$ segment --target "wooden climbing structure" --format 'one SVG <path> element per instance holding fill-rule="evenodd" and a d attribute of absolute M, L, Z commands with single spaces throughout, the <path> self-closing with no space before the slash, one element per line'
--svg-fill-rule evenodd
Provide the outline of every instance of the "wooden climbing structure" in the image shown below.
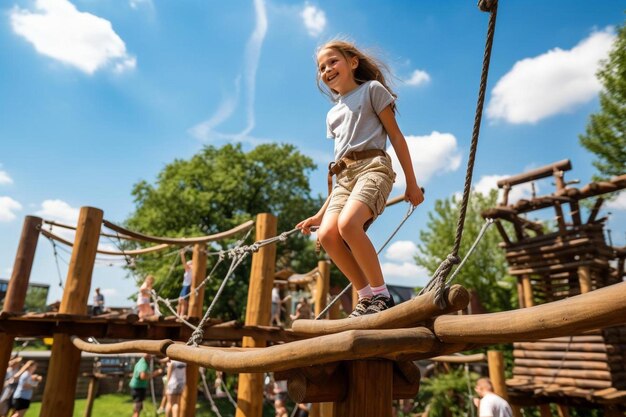
<path fill-rule="evenodd" d="M 497 185 L 505 191 L 499 206 L 483 212 L 484 217 L 493 219 L 502 237 L 510 274 L 517 278 L 520 307 L 525 308 L 557 301 L 604 288 L 624 281 L 625 248 L 616 248 L 607 243 L 605 225 L 606 218 L 597 217 L 604 200 L 601 195 L 626 188 L 626 174 L 604 182 L 594 182 L 577 189 L 565 180 L 565 172 L 571 169 L 570 160 L 564 160 L 559 162 L 499 181 Z M 542 406 L 542 413 L 547 413 L 546 404 L 555 402 L 560 407 L 576 405 L 605 408 L 605 415 L 623 415 L 618 409 L 624 410 L 626 402 L 626 326 L 608 327 L 571 335 L 529 342 L 521 341 L 514 343 L 514 361 L 513 378 L 507 381 L 512 399 L 519 404 Z M 551 195 L 537 196 L 508 204 L 509 191 L 515 186 L 550 177 L 554 180 L 555 190 Z M 528 220 L 525 215 L 542 209 L 552 210 L 554 214 L 554 231 L 547 230 L 546 224 Z M 587 217 L 581 216 L 581 200 L 597 197 Z M 505 229 L 503 221 L 511 225 L 512 233 Z"/>

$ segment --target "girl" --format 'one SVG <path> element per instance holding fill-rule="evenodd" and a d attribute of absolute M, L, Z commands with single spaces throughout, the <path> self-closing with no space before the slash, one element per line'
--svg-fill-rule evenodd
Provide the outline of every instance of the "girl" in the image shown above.
<path fill-rule="evenodd" d="M 167 370 L 167 379 L 166 390 L 167 396 L 166 417 L 179 417 L 180 403 L 181 398 L 186 382 L 186 363 L 174 360 L 170 360 Z"/>
<path fill-rule="evenodd" d="M 19 377 L 17 387 L 13 396 L 13 403 L 12 405 L 16 412 L 11 417 L 23 417 L 30 405 L 33 393 L 33 389 L 38 386 L 42 379 L 42 376 L 34 374 L 37 367 L 37 363 L 31 360 L 26 363 Z"/>
<path fill-rule="evenodd" d="M 137 301 L 138 310 L 138 314 L 139 318 L 144 318 L 149 317 L 154 315 L 154 311 L 150 303 L 151 292 L 154 282 L 154 277 L 151 275 L 147 275 L 143 284 L 142 284 L 140 288 Z"/>
<path fill-rule="evenodd" d="M 318 86 L 324 92 L 319 80 L 330 90 L 329 94 L 336 104 L 329 111 L 327 117 L 327 133 L 329 138 L 334 139 L 335 162 L 331 164 L 330 173 L 337 175 L 337 183 L 321 209 L 313 216 L 297 224 L 304 234 L 309 234 L 311 226 L 319 226 L 318 239 L 333 261 L 351 282 L 358 292 L 359 300 L 349 318 L 378 312 L 394 306 L 394 302 L 387 289 L 375 249 L 364 230 L 384 209 L 395 178 L 390 159 L 385 150 L 388 136 L 395 151 L 406 178 L 405 200 L 417 207 L 424 199 L 423 194 L 416 181 L 406 141 L 395 120 L 395 95 L 388 86 L 383 72 L 387 70 L 386 66 L 356 48 L 354 44 L 338 39 L 325 44 L 318 50 L 317 57 L 318 70 L 317 77 Z"/>

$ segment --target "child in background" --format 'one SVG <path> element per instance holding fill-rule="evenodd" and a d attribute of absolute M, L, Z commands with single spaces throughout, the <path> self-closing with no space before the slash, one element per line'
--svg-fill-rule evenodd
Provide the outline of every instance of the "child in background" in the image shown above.
<path fill-rule="evenodd" d="M 177 314 L 186 319 L 188 315 L 189 295 L 192 282 L 192 260 L 187 261 L 185 255 L 185 249 L 180 249 L 180 255 L 181 259 L 184 269 L 183 281 L 181 291 L 179 295 L 178 303 L 177 308 Z"/>
<path fill-rule="evenodd" d="M 152 288 L 154 284 L 154 278 L 152 275 L 148 275 L 143 283 L 140 288 L 137 301 L 138 313 L 139 318 L 144 318 L 149 317 L 154 315 L 154 311 L 150 303 L 151 295 Z"/>
<path fill-rule="evenodd" d="M 318 226 L 318 239 L 332 260 L 358 291 L 359 300 L 349 318 L 379 312 L 393 306 L 394 302 L 386 286 L 376 251 L 364 230 L 383 212 L 395 178 L 389 155 L 385 151 L 388 137 L 397 156 L 406 178 L 405 200 L 416 206 L 423 202 L 424 196 L 416 181 L 407 144 L 395 118 L 395 95 L 388 86 L 385 78 L 386 66 L 358 49 L 350 42 L 335 40 L 322 45 L 317 54 L 318 74 L 318 85 L 323 92 L 320 80 L 328 89 L 327 94 L 336 102 L 327 114 L 327 133 L 329 138 L 334 139 L 334 161 L 331 165 L 329 175 L 334 174 L 338 178 L 330 195 L 318 213 L 296 225 L 305 234 L 309 234 L 311 227 Z"/>

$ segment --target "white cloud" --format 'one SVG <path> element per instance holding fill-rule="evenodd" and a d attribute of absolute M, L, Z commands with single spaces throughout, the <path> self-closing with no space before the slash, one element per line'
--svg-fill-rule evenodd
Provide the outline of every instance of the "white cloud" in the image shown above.
<path fill-rule="evenodd" d="M 385 279 L 389 283 L 398 285 L 417 286 L 424 286 L 429 281 L 430 277 L 428 271 L 424 268 L 417 265 L 413 262 L 404 262 L 400 263 L 386 262 L 382 262 L 381 266 Z"/>
<path fill-rule="evenodd" d="M 626 191 L 622 191 L 618 193 L 616 198 L 607 202 L 606 207 L 611 209 L 618 210 L 626 210 Z"/>
<path fill-rule="evenodd" d="M 406 139 L 418 184 L 424 186 L 430 179 L 434 175 L 457 170 L 460 166 L 461 158 L 459 151 L 458 151 L 456 138 L 452 134 L 433 131 L 429 136 L 406 136 Z M 394 186 L 403 189 L 407 183 L 393 147 L 390 146 L 387 151 L 392 158 L 394 169 L 397 174 L 397 178 Z"/>
<path fill-rule="evenodd" d="M 319 36 L 324 30 L 326 26 L 326 17 L 324 11 L 314 6 L 307 4 L 302 11 L 300 15 L 303 20 L 305 26 L 310 36 L 315 37 Z"/>
<path fill-rule="evenodd" d="M 418 251 L 417 245 L 411 241 L 397 241 L 390 245 L 389 247 L 385 252 L 385 258 L 392 261 L 409 262 L 414 262 L 414 257 Z"/>
<path fill-rule="evenodd" d="M 136 59 L 127 53 L 125 43 L 114 31 L 110 21 L 88 13 L 78 11 L 74 5 L 67 0 L 35 0 L 35 11 L 15 7 L 10 11 L 11 24 L 15 33 L 22 36 L 34 45 L 35 49 L 40 53 L 75 67 L 88 74 L 92 74 L 99 69 L 112 65 L 114 71 L 119 72 L 134 68 L 136 64 Z"/>
<path fill-rule="evenodd" d="M 189 133 L 200 140 L 207 141 L 217 139 L 225 139 L 237 142 L 245 141 L 255 144 L 260 141 L 248 135 L 255 128 L 255 114 L 254 110 L 256 87 L 256 75 L 263 44 L 268 27 L 267 13 L 264 0 L 254 0 L 256 19 L 256 25 L 247 43 L 244 53 L 244 67 L 243 74 L 238 75 L 235 79 L 235 94 L 225 98 L 214 114 L 205 121 L 201 122 L 189 129 Z M 239 133 L 224 133 L 214 130 L 231 116 L 237 108 L 238 98 L 240 90 L 239 86 L 240 80 L 243 80 L 243 88 L 246 96 L 245 106 L 247 125 Z"/>
<path fill-rule="evenodd" d="M 52 200 L 46 200 L 42 202 L 40 210 L 36 212 L 37 215 L 48 220 L 54 220 L 71 225 L 75 225 L 77 223 L 80 209 L 72 207 L 64 201 L 57 199 Z"/>
<path fill-rule="evenodd" d="M 139 9 L 140 7 L 144 7 L 144 6 L 149 8 L 151 9 L 155 8 L 152 0 L 129 0 L 129 4 L 131 8 L 135 9 Z"/>
<path fill-rule="evenodd" d="M 497 182 L 502 179 L 510 177 L 510 175 L 487 175 L 480 178 L 473 187 L 475 191 L 479 192 L 486 195 L 493 189 L 498 189 Z M 532 187 L 531 183 L 522 183 L 524 184 L 519 184 L 512 187 L 509 193 L 508 200 L 508 204 L 512 204 L 521 199 L 528 199 L 532 198 Z M 499 201 L 501 201 L 503 193 L 503 189 L 499 189 Z M 535 192 L 539 194 L 539 186 L 535 183 Z M 460 198 L 456 200 L 460 202 Z"/>
<path fill-rule="evenodd" d="M 603 31 L 593 33 L 570 50 L 555 48 L 541 55 L 531 58 L 527 58 L 517 62 L 510 71 L 499 80 L 493 89 L 492 96 L 487 108 L 487 116 L 493 120 L 501 119 L 513 124 L 534 123 L 553 115 L 569 111 L 581 104 L 592 100 L 602 88 L 596 76 L 600 60 L 606 58 L 615 38 L 612 28 L 608 28 Z"/>
<path fill-rule="evenodd" d="M 13 183 L 13 179 L 10 177 L 6 171 L 0 170 L 0 185 L 9 185 Z"/>
<path fill-rule="evenodd" d="M 6 196 L 0 196 L 0 222 L 10 222 L 16 218 L 15 212 L 22 209 L 22 205 L 18 202 L 10 197 Z"/>
<path fill-rule="evenodd" d="M 412 72 L 411 77 L 406 80 L 405 81 L 406 84 L 410 86 L 420 86 L 420 85 L 428 83 L 431 79 L 429 74 L 427 72 L 417 69 Z"/>

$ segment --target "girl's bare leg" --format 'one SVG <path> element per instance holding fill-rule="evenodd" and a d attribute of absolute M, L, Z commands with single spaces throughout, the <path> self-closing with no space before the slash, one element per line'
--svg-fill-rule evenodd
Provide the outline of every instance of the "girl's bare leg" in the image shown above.
<path fill-rule="evenodd" d="M 344 207 L 338 217 L 337 224 L 339 233 L 342 239 L 346 241 L 350 248 L 352 257 L 360 268 L 365 278 L 365 286 L 368 282 L 372 287 L 378 287 L 385 284 L 382 271 L 376 250 L 362 227 L 372 217 L 372 213 L 369 207 L 365 203 L 355 200 L 349 200 Z"/>
<path fill-rule="evenodd" d="M 335 264 L 350 281 L 357 290 L 361 289 L 367 285 L 368 281 L 359 264 L 349 249 L 344 242 L 339 230 L 338 221 L 340 214 L 336 212 L 324 214 L 322 222 L 318 231 L 318 237 L 322 245 Z"/>

